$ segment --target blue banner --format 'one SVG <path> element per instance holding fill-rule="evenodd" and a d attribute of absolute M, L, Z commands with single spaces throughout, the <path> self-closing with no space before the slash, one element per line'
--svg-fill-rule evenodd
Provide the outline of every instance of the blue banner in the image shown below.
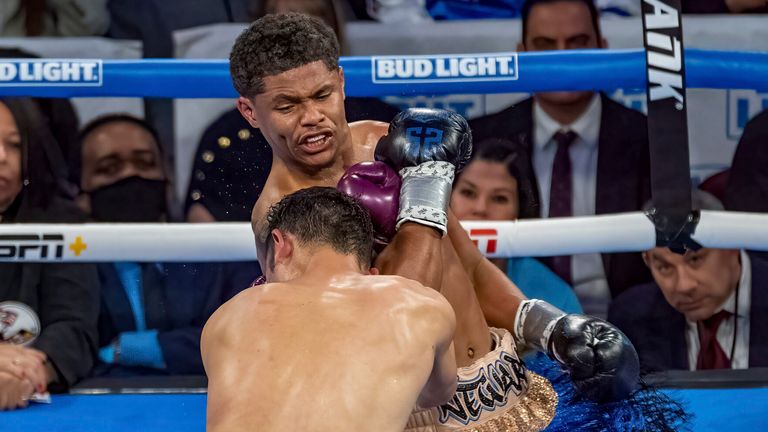
<path fill-rule="evenodd" d="M 417 95 L 522 93 L 563 90 L 606 90 L 645 88 L 645 50 L 583 50 L 579 51 L 413 56 L 345 57 L 339 61 L 345 72 L 347 96 L 410 96 Z M 158 59 L 131 60 L 67 59 L 1 59 L 0 64 L 0 96 L 77 97 L 233 98 L 237 96 L 232 86 L 227 60 L 192 60 Z M 742 89 L 768 91 L 768 53 L 699 50 L 687 48 L 685 56 L 686 81 L 689 88 Z"/>

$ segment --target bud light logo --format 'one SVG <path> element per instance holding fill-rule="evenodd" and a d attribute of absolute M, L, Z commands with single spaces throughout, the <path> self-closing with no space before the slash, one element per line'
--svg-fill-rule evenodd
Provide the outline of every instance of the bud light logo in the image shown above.
<path fill-rule="evenodd" d="M 743 132 L 743 128 L 749 120 L 763 110 L 768 110 L 768 93 L 760 93 L 750 90 L 728 90 L 727 95 L 728 100 L 726 113 L 727 117 L 727 137 L 730 139 L 738 140 Z"/>
<path fill-rule="evenodd" d="M 517 53 L 499 53 L 492 55 L 458 55 L 424 56 L 372 57 L 372 78 L 374 83 L 433 83 L 518 80 Z"/>
<path fill-rule="evenodd" d="M 0 62 L 0 86 L 102 86 L 102 60 L 46 59 L 6 59 Z"/>

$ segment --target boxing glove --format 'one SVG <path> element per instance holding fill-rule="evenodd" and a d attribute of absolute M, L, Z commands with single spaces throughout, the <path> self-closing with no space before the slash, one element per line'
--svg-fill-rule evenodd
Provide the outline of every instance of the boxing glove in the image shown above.
<path fill-rule="evenodd" d="M 396 172 L 386 164 L 382 162 L 363 162 L 349 167 L 337 185 L 337 189 L 358 200 L 369 212 L 374 229 L 376 245 L 386 245 L 396 233 L 395 227 L 398 213 L 401 182 L 400 178 Z"/>
<path fill-rule="evenodd" d="M 611 402 L 626 398 L 639 388 L 639 360 L 635 349 L 627 337 L 613 325 L 597 318 L 578 314 L 566 314 L 553 306 L 541 300 L 524 300 L 518 310 L 515 321 L 515 336 L 518 342 L 535 349 L 545 352 L 567 371 L 579 392 L 588 398 L 597 402 Z"/>
<path fill-rule="evenodd" d="M 377 144 L 375 155 L 376 160 L 386 163 L 398 172 L 402 180 L 399 209 L 396 227 L 399 228 L 406 220 L 433 227 L 441 231 L 444 235 L 447 231 L 447 212 L 454 175 L 464 167 L 471 156 L 472 146 L 472 136 L 467 122 L 461 115 L 446 110 L 422 108 L 413 108 L 400 112 L 390 123 L 387 135 L 381 138 Z"/>

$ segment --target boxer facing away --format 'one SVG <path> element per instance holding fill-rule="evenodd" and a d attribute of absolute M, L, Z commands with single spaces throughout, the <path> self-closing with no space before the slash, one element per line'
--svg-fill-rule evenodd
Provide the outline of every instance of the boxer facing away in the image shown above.
<path fill-rule="evenodd" d="M 371 275 L 369 268 L 374 235 L 368 212 L 352 198 L 333 188 L 313 187 L 290 194 L 271 208 L 267 217 L 268 236 L 264 269 L 270 283 L 247 289 L 215 311 L 203 330 L 201 350 L 209 381 L 207 421 L 208 432 L 225 431 L 351 431 L 402 432 L 414 405 L 433 406 L 452 398 L 456 385 L 456 364 L 451 343 L 456 320 L 450 304 L 437 291 L 400 276 Z"/>
<path fill-rule="evenodd" d="M 439 290 L 454 308 L 457 324 L 454 341 L 460 388 L 450 403 L 431 413 L 437 429 L 455 430 L 481 426 L 508 413 L 525 395 L 531 373 L 525 372 L 515 353 L 514 345 L 545 351 L 569 372 L 576 385 L 586 396 L 599 401 L 622 399 L 637 388 L 639 369 L 636 352 L 622 333 L 604 321 L 581 315 L 568 315 L 540 300 L 526 300 L 512 282 L 477 250 L 459 223 L 447 212 L 454 172 L 461 169 L 471 154 L 471 134 L 464 118 L 445 110 L 413 109 L 400 113 L 389 125 L 367 121 L 347 124 L 344 111 L 344 73 L 338 65 L 339 49 L 334 33 L 320 21 L 298 13 L 267 15 L 255 22 L 239 36 L 229 57 L 233 84 L 240 95 L 236 105 L 249 124 L 260 129 L 273 149 L 272 171 L 251 215 L 259 260 L 263 263 L 266 256 L 266 211 L 288 193 L 310 186 L 335 186 L 345 174 L 344 190 L 359 199 L 370 211 L 379 235 L 389 241 L 374 263 L 385 274 L 398 274 Z M 501 363 L 518 386 L 500 382 L 501 393 L 488 400 L 488 389 L 480 389 L 477 379 L 492 387 L 486 366 Z M 548 414 L 538 409 L 536 428 L 546 425 Z"/>

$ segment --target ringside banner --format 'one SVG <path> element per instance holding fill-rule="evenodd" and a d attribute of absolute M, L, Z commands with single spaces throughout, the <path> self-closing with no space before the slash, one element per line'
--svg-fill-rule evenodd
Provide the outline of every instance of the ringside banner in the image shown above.
<path fill-rule="evenodd" d="M 103 68 L 102 60 L 96 59 L 3 59 L 0 63 L 0 86 L 102 86 Z"/>
<path fill-rule="evenodd" d="M 415 82 L 432 83 L 463 82 L 512 80 L 518 80 L 517 53 L 504 53 L 459 55 L 399 56 L 371 57 L 372 82 L 381 84 L 392 83 L 411 83 Z"/>

